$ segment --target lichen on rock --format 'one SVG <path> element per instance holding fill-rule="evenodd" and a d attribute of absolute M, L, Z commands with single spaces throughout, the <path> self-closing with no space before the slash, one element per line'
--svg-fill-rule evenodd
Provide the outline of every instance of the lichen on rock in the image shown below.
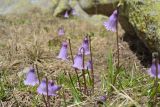
<path fill-rule="evenodd" d="M 151 51 L 151 52 L 156 51 L 158 51 L 160 53 L 160 36 L 160 31 L 159 26 L 160 28 L 160 22 L 158 20 L 160 17 L 159 10 L 160 12 L 160 2 L 156 1 L 147 0 L 143 1 L 136 1 L 132 2 L 130 1 L 126 2 L 127 8 L 126 6 L 125 12 L 123 11 L 124 14 L 127 18 L 128 16 L 129 22 L 133 27 L 136 34 L 145 44 Z"/>

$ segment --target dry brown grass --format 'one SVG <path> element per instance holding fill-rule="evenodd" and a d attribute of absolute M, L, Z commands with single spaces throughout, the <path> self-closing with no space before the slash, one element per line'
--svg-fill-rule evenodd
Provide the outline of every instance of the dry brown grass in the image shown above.
<path fill-rule="evenodd" d="M 18 74 L 21 73 L 24 68 L 31 65 L 30 64 L 38 59 L 37 65 L 38 63 L 39 70 L 42 74 L 46 75 L 50 78 L 55 78 L 57 74 L 65 69 L 68 72 L 74 73 L 74 71 L 71 67 L 71 60 L 64 62 L 57 59 L 56 58 L 57 55 L 61 46 L 61 42 L 69 38 L 71 39 L 73 54 L 75 55 L 86 33 L 90 33 L 92 32 L 95 34 L 92 38 L 93 57 L 94 65 L 94 69 L 96 76 L 96 81 L 99 81 L 99 76 L 102 72 L 107 72 L 107 56 L 110 51 L 113 51 L 116 55 L 116 45 L 115 34 L 110 32 L 106 32 L 103 26 L 95 26 L 91 24 L 84 20 L 79 20 L 73 18 L 68 20 L 53 17 L 48 14 L 44 14 L 46 15 L 39 13 L 35 14 L 30 14 L 19 16 L 12 15 L 8 16 L 1 17 L 0 22 L 0 65 L 2 70 L 6 70 L 7 74 L 8 82 L 13 85 L 16 86 L 21 77 L 18 77 Z M 142 67 L 137 59 L 136 55 L 130 50 L 128 44 L 122 41 L 120 43 L 120 61 L 126 69 L 130 65 L 136 64 L 140 68 Z M 30 100 L 33 99 L 31 93 L 27 92 L 20 90 L 16 87 L 13 91 L 14 94 L 10 96 L 11 98 L 7 101 L 3 102 L 4 107 L 8 107 L 15 104 L 14 96 L 18 101 L 21 106 L 31 106 Z M 58 37 L 57 30 L 63 24 L 66 32 L 64 37 Z M 123 36 L 124 32 L 121 28 L 120 31 L 120 36 Z M 99 82 L 98 82 L 96 86 L 96 90 L 99 90 Z M 50 42 L 54 45 L 48 46 L 50 40 Z M 39 100 L 39 96 L 36 96 Z M 114 59 L 115 61 L 115 56 Z M 38 102 L 41 103 L 43 102 Z"/>

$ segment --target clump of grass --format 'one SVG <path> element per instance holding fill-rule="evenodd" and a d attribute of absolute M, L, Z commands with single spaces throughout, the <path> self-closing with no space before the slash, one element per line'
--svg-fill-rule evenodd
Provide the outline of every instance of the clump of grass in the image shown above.
<path fill-rule="evenodd" d="M 32 62 L 37 61 L 39 60 L 39 62 L 42 57 L 43 53 L 43 51 L 40 46 L 42 46 L 37 42 L 35 42 L 35 44 L 31 46 L 26 48 L 26 52 L 28 57 L 30 60 L 30 61 L 34 61 Z"/>

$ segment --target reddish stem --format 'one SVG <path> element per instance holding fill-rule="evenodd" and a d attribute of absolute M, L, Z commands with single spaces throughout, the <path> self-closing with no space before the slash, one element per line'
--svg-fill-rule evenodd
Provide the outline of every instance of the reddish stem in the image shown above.
<path fill-rule="evenodd" d="M 117 70 L 115 74 L 113 79 L 113 83 L 112 83 L 114 87 L 117 77 L 117 75 L 118 75 L 120 70 L 118 69 L 120 69 L 119 62 L 120 62 L 119 59 L 120 59 L 119 56 L 119 41 L 118 30 L 118 26 L 119 12 L 119 7 L 117 7 L 117 13 L 118 11 L 117 15 L 116 28 L 116 38 L 117 52 L 117 60 L 118 60 L 116 68 L 117 68 Z M 114 88 L 111 88 L 111 92 L 113 89 Z"/>
<path fill-rule="evenodd" d="M 68 39 L 69 43 L 70 50 L 72 62 L 74 65 L 74 58 L 73 57 L 71 44 L 70 39 Z M 80 81 L 77 70 L 75 69 L 73 70 L 75 70 L 78 82 L 80 91 L 81 91 L 81 86 Z"/>
<path fill-rule="evenodd" d="M 33 64 L 35 65 L 35 67 L 37 74 L 39 83 L 40 85 L 40 79 L 39 72 L 37 64 Z M 44 95 L 42 95 L 42 97 L 44 101 L 46 107 L 48 107 L 47 102 Z"/>
<path fill-rule="evenodd" d="M 83 67 L 82 72 L 84 83 L 84 93 L 87 94 L 87 88 L 85 75 L 84 64 L 85 55 L 85 51 L 83 47 L 79 50 L 83 49 L 81 50 L 83 50 L 82 53 L 83 51 L 82 57 L 83 55 Z"/>
<path fill-rule="evenodd" d="M 154 103 L 156 106 L 157 102 L 157 98 L 158 86 L 158 67 L 159 61 L 157 57 L 159 56 L 157 55 L 155 59 L 156 71 L 156 76 L 154 86 L 155 84 L 155 96 L 154 101 L 155 99 Z"/>
<path fill-rule="evenodd" d="M 92 50 L 91 46 L 92 48 L 91 41 L 91 37 L 89 35 L 89 41 L 90 51 L 90 55 L 92 66 L 91 72 L 92 82 L 93 82 L 92 84 L 93 90 L 93 94 L 94 92 L 94 76 L 93 63 L 92 54 Z"/>
<path fill-rule="evenodd" d="M 47 96 L 48 107 L 50 107 L 49 97 L 48 92 L 48 79 L 46 75 L 46 84 Z"/>

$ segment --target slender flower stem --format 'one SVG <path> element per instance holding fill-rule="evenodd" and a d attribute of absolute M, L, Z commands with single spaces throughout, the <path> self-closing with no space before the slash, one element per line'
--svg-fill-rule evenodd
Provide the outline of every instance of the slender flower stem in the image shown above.
<path fill-rule="evenodd" d="M 35 64 L 36 72 L 38 77 L 39 85 L 40 83 L 40 79 L 39 72 L 37 64 Z"/>
<path fill-rule="evenodd" d="M 39 83 L 40 85 L 40 79 L 39 72 L 37 64 L 33 64 L 35 65 L 35 67 L 37 74 Z M 48 107 L 47 102 L 44 95 L 42 95 L 42 97 L 44 101 L 46 107 Z"/>
<path fill-rule="evenodd" d="M 46 75 L 46 85 L 47 95 L 47 99 L 48 107 L 50 107 L 49 97 L 48 92 L 48 79 Z"/>
<path fill-rule="evenodd" d="M 118 22 L 119 10 L 117 8 L 118 13 L 116 26 L 116 35 L 117 47 L 117 57 L 118 61 L 117 66 L 117 70 L 119 73 L 119 42 L 118 29 Z"/>
<path fill-rule="evenodd" d="M 119 41 L 118 30 L 118 26 L 119 12 L 119 7 L 117 7 L 117 15 L 116 28 L 116 38 L 117 52 L 117 60 L 118 60 L 116 68 L 117 70 L 115 74 L 113 79 L 113 83 L 112 83 L 114 87 L 117 77 L 118 73 L 119 75 L 120 68 L 119 61 L 120 63 L 119 58 Z M 111 88 L 111 92 L 113 89 L 114 88 Z"/>
<path fill-rule="evenodd" d="M 94 76 L 93 63 L 92 53 L 92 49 L 91 46 L 92 48 L 91 41 L 91 37 L 89 35 L 89 40 L 90 52 L 90 57 L 92 65 L 91 74 L 92 80 L 93 84 L 92 82 L 92 87 L 93 89 L 92 88 L 94 94 Z"/>
<path fill-rule="evenodd" d="M 159 61 L 157 57 L 157 55 L 155 60 L 156 70 L 156 76 L 154 85 L 155 87 L 155 94 L 154 103 L 156 106 L 157 102 L 157 97 L 158 85 L 158 67 Z"/>
<path fill-rule="evenodd" d="M 83 47 L 80 49 L 84 50 L 81 52 L 83 52 L 82 57 L 83 55 L 83 67 L 82 72 L 84 83 L 84 93 L 87 94 L 87 88 L 85 75 L 84 64 L 85 55 L 85 51 Z"/>
<path fill-rule="evenodd" d="M 87 67 L 87 72 L 89 79 L 91 85 L 92 83 L 91 84 L 92 81 L 89 70 L 88 69 Z"/>
<path fill-rule="evenodd" d="M 72 50 L 70 39 L 68 39 L 69 43 L 70 50 L 72 62 L 74 63 L 74 60 Z"/>
<path fill-rule="evenodd" d="M 89 79 L 89 84 L 93 85 L 92 84 L 92 79 L 90 75 L 90 73 L 87 67 L 87 72 Z M 90 97 L 91 95 L 91 90 L 86 91 L 89 93 L 87 93 Z"/>
<path fill-rule="evenodd" d="M 72 50 L 70 39 L 68 40 L 69 42 L 70 52 L 71 54 L 72 62 L 74 65 L 74 60 Z M 76 74 L 79 86 L 80 92 L 81 90 L 81 86 L 80 81 L 77 70 L 75 69 Z"/>

